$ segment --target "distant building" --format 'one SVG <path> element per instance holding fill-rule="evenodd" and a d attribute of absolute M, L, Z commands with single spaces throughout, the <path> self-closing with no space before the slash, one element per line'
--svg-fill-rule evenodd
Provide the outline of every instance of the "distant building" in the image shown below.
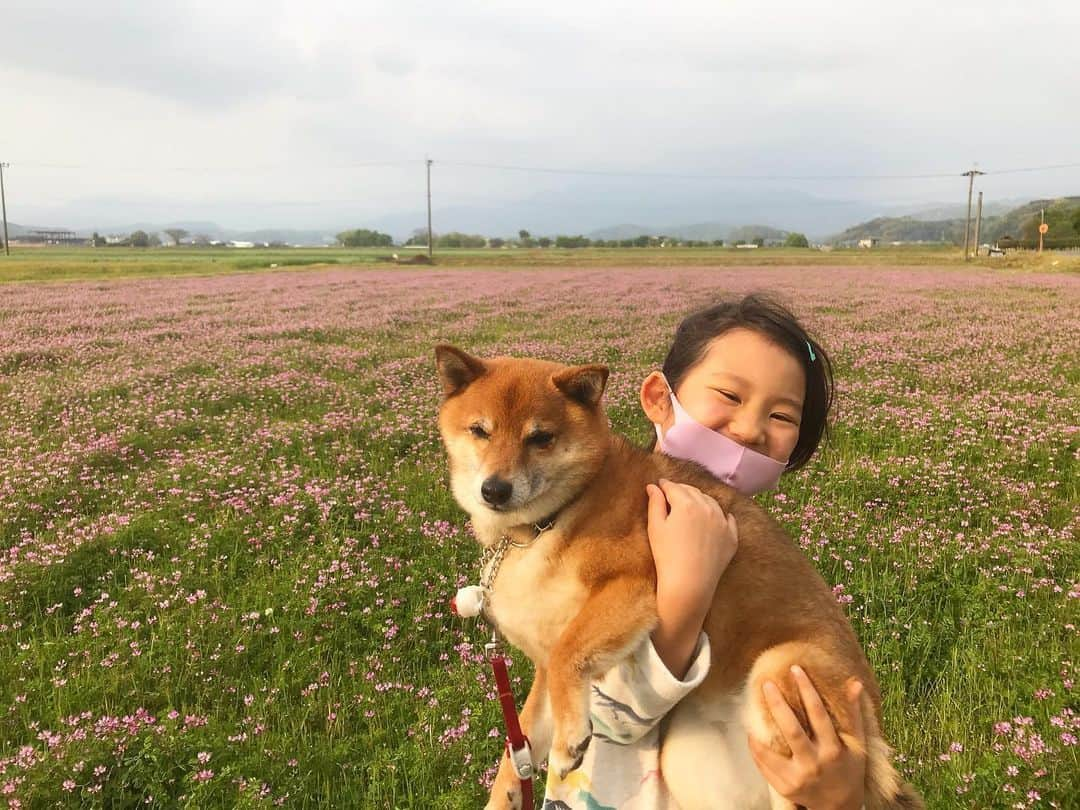
<path fill-rule="evenodd" d="M 239 248 L 254 248 L 256 243 L 249 241 L 242 241 L 232 240 L 228 242 L 228 247 Z"/>
<path fill-rule="evenodd" d="M 878 246 L 880 242 L 879 238 L 872 237 L 870 238 L 860 239 L 858 242 L 858 248 L 872 248 Z"/>
<path fill-rule="evenodd" d="M 85 245 L 87 240 L 76 235 L 74 231 L 62 229 L 30 229 L 21 236 L 12 238 L 13 243 L 17 240 L 20 244 L 57 245 Z"/>

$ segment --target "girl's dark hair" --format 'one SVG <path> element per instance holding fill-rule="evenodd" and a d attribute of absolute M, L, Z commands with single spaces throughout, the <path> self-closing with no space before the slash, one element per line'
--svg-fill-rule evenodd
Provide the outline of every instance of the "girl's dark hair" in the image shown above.
<path fill-rule="evenodd" d="M 762 293 L 753 293 L 738 301 L 722 302 L 690 314 L 680 324 L 662 367 L 665 376 L 673 389 L 677 389 L 688 372 L 703 359 L 712 340 L 733 329 L 743 328 L 755 331 L 787 351 L 800 362 L 805 372 L 806 386 L 799 436 L 787 466 L 788 470 L 798 469 L 808 462 L 828 433 L 827 420 L 833 401 L 833 381 L 831 364 L 824 350 L 805 330 L 791 312 L 774 298 Z M 650 449 L 654 448 L 656 440 L 654 435 Z"/>

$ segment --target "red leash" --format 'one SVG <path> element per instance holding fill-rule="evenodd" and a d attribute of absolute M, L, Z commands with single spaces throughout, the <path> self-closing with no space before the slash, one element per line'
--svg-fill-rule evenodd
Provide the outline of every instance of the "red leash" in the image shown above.
<path fill-rule="evenodd" d="M 493 629 L 492 640 L 484 646 L 494 674 L 499 699 L 507 732 L 506 753 L 515 774 L 520 781 L 523 800 L 522 805 L 523 810 L 533 810 L 534 806 L 532 779 L 535 771 L 532 760 L 530 743 L 522 731 L 519 720 L 507 670 L 507 659 L 501 652 L 497 636 Z M 483 609 L 485 591 L 491 586 L 489 581 L 488 585 L 462 587 L 451 601 L 451 609 L 457 616 L 470 617 L 479 616 Z M 509 536 L 504 536 L 504 540 L 495 555 L 490 580 L 494 580 L 501 557 L 510 542 Z M 538 535 L 550 527 L 550 521 L 548 526 L 538 529 Z"/>
<path fill-rule="evenodd" d="M 534 806 L 532 780 L 534 772 L 528 738 L 522 732 L 508 675 L 505 658 L 499 650 L 499 644 L 494 641 L 485 645 L 495 678 L 500 703 L 507 732 L 506 751 L 514 771 L 520 780 L 523 799 L 522 810 L 532 810 Z"/>

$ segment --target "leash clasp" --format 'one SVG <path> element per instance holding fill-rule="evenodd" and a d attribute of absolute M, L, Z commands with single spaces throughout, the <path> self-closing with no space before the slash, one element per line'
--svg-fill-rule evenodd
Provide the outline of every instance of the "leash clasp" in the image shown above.
<path fill-rule="evenodd" d="M 531 747 L 528 738 L 524 737 L 522 748 L 514 750 L 509 739 L 506 740 L 506 750 L 513 769 L 517 777 L 521 780 L 530 780 L 534 775 L 534 770 L 531 755 Z"/>

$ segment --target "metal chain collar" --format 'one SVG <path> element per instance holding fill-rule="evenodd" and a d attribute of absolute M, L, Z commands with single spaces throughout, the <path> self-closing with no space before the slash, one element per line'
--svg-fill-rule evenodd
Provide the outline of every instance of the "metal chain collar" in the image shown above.
<path fill-rule="evenodd" d="M 481 560 L 481 586 L 487 595 L 491 593 L 501 564 L 510 546 L 526 549 L 536 543 L 543 533 L 551 529 L 555 523 L 553 518 L 544 527 L 534 523 L 536 533 L 533 539 L 527 543 L 519 543 L 513 542 L 508 534 L 503 534 L 498 543 L 486 550 Z M 485 570 L 490 564 L 490 568 L 485 576 Z"/>

